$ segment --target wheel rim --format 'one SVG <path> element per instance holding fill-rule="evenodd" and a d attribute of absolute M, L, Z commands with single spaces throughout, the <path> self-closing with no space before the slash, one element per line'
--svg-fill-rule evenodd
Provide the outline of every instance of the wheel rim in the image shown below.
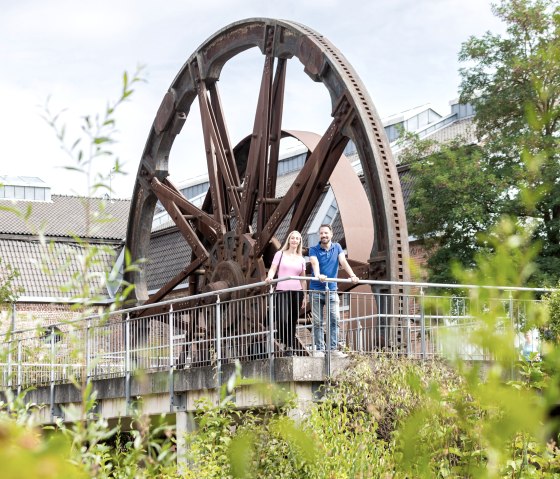
<path fill-rule="evenodd" d="M 134 260 L 147 256 L 155 204 L 159 198 L 192 250 L 192 255 L 182 271 L 164 285 L 148 302 L 159 301 L 188 277 L 204 270 L 198 281 L 191 281 L 190 294 L 198 292 L 204 287 L 214 288 L 236 282 L 255 282 L 264 279 L 266 267 L 262 257 L 272 244 L 277 245 L 275 234 L 281 222 L 290 216 L 289 230 L 302 229 L 333 173 L 349 139 L 356 144 L 363 173 L 373 231 L 372 238 L 361 238 L 372 245 L 368 260 L 369 266 L 360 270 L 362 278 L 397 281 L 408 281 L 408 237 L 400 183 L 381 121 L 359 77 L 338 50 L 324 37 L 305 26 L 293 22 L 258 18 L 234 23 L 216 33 L 194 52 L 181 69 L 163 99 L 152 126 L 139 166 L 133 195 L 126 244 Z M 287 61 L 292 58 L 300 61 L 311 79 L 324 85 L 330 94 L 333 120 L 319 140 L 293 184 L 281 200 L 275 200 L 277 166 L 279 158 L 285 77 Z M 253 130 L 246 159 L 235 156 L 228 134 L 217 85 L 223 66 L 235 55 L 257 46 L 265 58 Z M 204 204 L 200 209 L 187 201 L 169 179 L 168 158 L 175 139 L 180 132 L 194 100 L 199 103 L 206 150 L 210 187 Z M 135 294 L 139 301 L 147 301 L 148 295 L 144 271 L 127 273 L 127 280 L 136 285 Z M 237 262 L 241 269 L 229 267 L 225 262 Z M 362 235 L 345 229 L 345 235 Z"/>

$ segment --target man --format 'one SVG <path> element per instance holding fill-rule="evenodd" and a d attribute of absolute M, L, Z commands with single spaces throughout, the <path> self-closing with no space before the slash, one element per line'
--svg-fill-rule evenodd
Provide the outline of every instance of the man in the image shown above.
<path fill-rule="evenodd" d="M 330 224 L 322 224 L 319 230 L 319 243 L 315 246 L 311 247 L 309 251 L 310 262 L 316 279 L 310 281 L 309 287 L 310 291 L 314 333 L 314 343 L 317 350 L 316 356 L 324 356 L 325 346 L 323 323 L 323 313 L 328 300 L 328 318 L 330 330 L 330 351 L 332 356 L 345 357 L 346 355 L 338 350 L 338 337 L 339 301 L 336 282 L 326 282 L 326 278 L 337 278 L 339 263 L 349 275 L 353 283 L 357 283 L 359 279 L 353 272 L 339 243 L 332 242 L 333 231 Z"/>

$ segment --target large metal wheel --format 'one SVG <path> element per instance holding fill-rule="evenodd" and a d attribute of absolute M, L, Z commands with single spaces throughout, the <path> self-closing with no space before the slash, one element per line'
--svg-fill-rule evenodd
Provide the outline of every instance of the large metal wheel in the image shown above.
<path fill-rule="evenodd" d="M 182 270 L 149 299 L 144 271 L 131 272 L 126 279 L 135 285 L 136 300 L 145 304 L 160 301 L 188 277 L 190 295 L 203 291 L 262 281 L 266 275 L 267 260 L 279 245 L 275 235 L 282 221 L 289 220 L 289 230 L 302 230 L 329 181 L 333 188 L 343 216 L 344 232 L 349 254 L 362 278 L 408 281 L 408 249 L 406 221 L 400 184 L 382 124 L 363 84 L 343 55 L 324 37 L 305 26 L 290 21 L 256 18 L 233 23 L 210 37 L 184 64 L 165 95 L 155 118 L 139 167 L 134 190 L 126 242 L 133 259 L 147 257 L 154 208 L 158 199 L 168 212 L 192 250 Z M 223 66 L 237 54 L 256 46 L 264 56 L 264 66 L 252 134 L 236 148 L 231 144 L 217 86 Z M 287 63 L 291 58 L 300 61 L 311 80 L 322 83 L 328 89 L 332 106 L 332 122 L 323 134 L 315 137 L 299 132 L 282 132 L 283 103 Z M 187 201 L 170 180 L 168 160 L 176 136 L 180 133 L 194 101 L 199 102 L 210 186 L 204 205 L 199 208 Z M 275 198 L 277 169 L 281 136 L 290 134 L 302 140 L 310 149 L 306 162 L 286 194 L 279 200 Z M 348 162 L 339 160 L 350 138 L 356 145 L 363 172 L 365 191 L 360 194 L 353 186 L 359 181 Z"/>

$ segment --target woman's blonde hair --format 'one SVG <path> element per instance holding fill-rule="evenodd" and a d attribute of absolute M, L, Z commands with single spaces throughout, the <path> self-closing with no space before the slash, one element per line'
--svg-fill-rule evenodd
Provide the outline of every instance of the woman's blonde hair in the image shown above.
<path fill-rule="evenodd" d="M 289 250 L 289 241 L 294 233 L 300 236 L 300 242 L 296 251 L 297 255 L 302 255 L 302 247 L 303 249 L 302 243 L 302 239 L 301 232 L 300 234 L 297 230 L 293 230 L 295 231 L 290 232 L 287 237 L 283 246 L 281 250 L 285 251 Z"/>

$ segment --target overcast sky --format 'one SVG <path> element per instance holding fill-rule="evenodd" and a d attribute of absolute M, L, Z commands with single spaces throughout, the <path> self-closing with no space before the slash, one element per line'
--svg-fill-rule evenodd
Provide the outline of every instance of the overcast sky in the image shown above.
<path fill-rule="evenodd" d="M 492 14 L 488 0 L 216 0 L 195 1 L 191 0 L 112 0 L 80 1 L 2 0 L 0 22 L 0 128 L 1 148 L 0 175 L 39 176 L 52 187 L 52 192 L 62 194 L 85 193 L 83 179 L 60 168 L 72 163 L 60 149 L 52 131 L 41 118 L 41 107 L 50 95 L 51 110 L 67 109 L 66 123 L 75 125 L 82 115 L 103 112 L 106 102 L 118 98 L 123 70 L 133 71 L 138 64 L 144 64 L 146 82 L 138 86 L 132 100 L 118 111 L 119 142 L 114 149 L 129 175 L 114 180 L 115 197 L 130 197 L 139 160 L 155 114 L 168 87 L 187 58 L 214 32 L 235 21 L 252 17 L 282 18 L 305 24 L 327 37 L 347 58 L 364 82 L 381 118 L 430 102 L 442 115 L 449 112 L 448 102 L 456 97 L 459 83 L 457 54 L 462 43 L 471 35 L 481 36 L 487 30 L 499 32 L 503 27 Z M 262 62 L 259 52 L 248 52 L 225 70 L 219 83 L 231 136 L 234 143 L 250 132 Z M 294 60 L 288 63 L 289 75 L 286 93 L 290 106 L 283 123 L 285 128 L 321 131 L 330 122 L 328 95 L 303 74 L 300 64 Z M 170 174 L 176 183 L 205 171 L 199 122 L 193 110 L 172 152 Z M 110 163 L 96 165 L 103 172 L 110 171 Z"/>

